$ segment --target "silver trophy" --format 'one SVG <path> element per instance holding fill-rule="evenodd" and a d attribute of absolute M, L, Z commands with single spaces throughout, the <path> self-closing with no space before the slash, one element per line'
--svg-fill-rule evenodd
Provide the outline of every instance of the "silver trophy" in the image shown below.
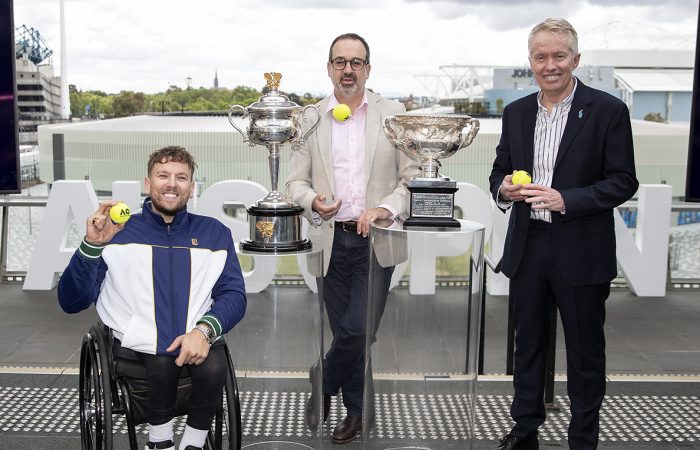
<path fill-rule="evenodd" d="M 301 145 L 316 127 L 320 120 L 320 112 L 315 105 L 300 106 L 278 91 L 281 77 L 280 73 L 264 73 L 269 92 L 261 97 L 258 101 L 246 107 L 235 105 L 229 109 L 228 117 L 231 124 L 244 138 L 244 142 L 248 142 L 250 146 L 263 145 L 269 150 L 268 158 L 271 175 L 271 193 L 247 209 L 249 220 L 250 239 L 241 240 L 241 249 L 257 252 L 285 252 L 311 249 L 311 241 L 301 238 L 301 219 L 304 209 L 292 200 L 278 191 L 278 183 L 280 148 L 287 143 L 297 146 Z M 318 119 L 311 128 L 302 134 L 301 125 L 308 110 L 315 110 Z M 246 135 L 234 122 L 232 113 L 241 109 L 244 118 L 250 117 Z"/>
<path fill-rule="evenodd" d="M 418 160 L 422 173 L 409 181 L 408 188 L 410 192 L 410 216 L 404 223 L 404 227 L 460 227 L 459 222 L 453 218 L 454 194 L 457 190 L 456 181 L 439 173 L 441 165 L 439 159 L 450 157 L 462 148 L 471 144 L 480 127 L 479 121 L 467 115 L 440 115 L 399 114 L 384 118 L 384 132 L 394 146 L 402 151 L 414 160 Z"/>

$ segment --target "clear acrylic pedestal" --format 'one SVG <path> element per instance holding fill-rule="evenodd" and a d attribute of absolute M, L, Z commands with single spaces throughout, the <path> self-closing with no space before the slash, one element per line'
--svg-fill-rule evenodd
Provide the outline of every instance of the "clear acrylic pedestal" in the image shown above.
<path fill-rule="evenodd" d="M 362 437 L 363 449 L 471 449 L 474 438 L 480 319 L 482 294 L 484 226 L 475 222 L 460 220 L 460 228 L 412 228 L 405 230 L 397 222 L 386 226 L 373 225 L 370 235 L 370 274 L 367 318 L 366 363 Z M 394 266 L 394 280 L 405 271 L 409 278 L 393 287 L 386 298 L 386 287 L 379 269 Z"/>
<path fill-rule="evenodd" d="M 309 367 L 322 359 L 324 319 L 321 278 L 315 278 L 318 294 L 299 281 L 277 276 L 274 282 L 258 293 L 248 293 L 248 303 L 245 317 L 228 335 L 227 339 L 235 366 L 241 402 L 242 428 L 242 448 L 254 450 L 281 450 L 310 449 L 319 450 L 330 446 L 330 439 L 324 427 L 320 426 L 314 431 L 308 429 L 304 419 L 304 406 L 313 388 L 319 414 L 322 409 L 321 380 L 311 385 L 309 377 Z M 322 250 L 313 248 L 305 251 L 278 253 L 239 252 L 244 270 L 252 258 L 253 264 L 272 266 L 277 270 L 295 270 L 296 266 L 305 265 L 309 273 L 319 276 L 322 272 Z"/>

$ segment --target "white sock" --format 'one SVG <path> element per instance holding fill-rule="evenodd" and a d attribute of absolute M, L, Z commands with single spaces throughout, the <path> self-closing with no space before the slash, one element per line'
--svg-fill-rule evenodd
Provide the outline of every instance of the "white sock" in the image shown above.
<path fill-rule="evenodd" d="M 170 421 L 160 425 L 153 425 L 149 424 L 149 441 L 154 443 L 168 441 L 174 439 L 174 433 L 173 429 L 174 419 L 171 419 Z"/>
<path fill-rule="evenodd" d="M 188 425 L 186 425 L 179 448 L 179 450 L 183 450 L 189 445 L 193 446 L 197 448 L 203 448 L 205 443 L 208 432 L 208 430 L 201 430 L 193 428 Z"/>

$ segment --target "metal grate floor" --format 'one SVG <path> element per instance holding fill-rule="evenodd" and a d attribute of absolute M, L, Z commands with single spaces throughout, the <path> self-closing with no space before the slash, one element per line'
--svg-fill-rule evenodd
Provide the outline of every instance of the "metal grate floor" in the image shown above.
<path fill-rule="evenodd" d="M 610 395 L 605 398 L 601 418 L 601 444 L 609 443 L 632 444 L 672 443 L 691 447 L 700 446 L 700 397 L 691 393 L 698 390 L 690 388 L 688 395 Z M 376 424 L 372 432 L 374 437 L 384 440 L 457 443 L 468 434 L 467 395 L 377 394 L 378 405 Z M 29 434 L 36 433 L 79 434 L 78 401 L 78 390 L 74 388 L 44 387 L 0 387 L 0 434 Z M 281 440 L 312 437 L 304 425 L 304 403 L 309 393 L 303 392 L 243 391 L 241 395 L 244 440 L 258 441 L 262 439 Z M 511 429 L 509 413 L 511 395 L 482 394 L 477 396 L 475 436 L 477 440 L 494 441 Z M 555 401 L 562 407 L 560 412 L 550 413 L 539 433 L 543 441 L 565 441 L 569 417 L 567 396 L 556 396 Z M 334 425 L 344 413 L 340 402 L 335 399 L 327 427 Z M 125 422 L 121 416 L 115 420 L 115 433 L 126 434 Z M 176 423 L 180 432 L 185 425 L 181 420 Z M 140 426 L 139 433 L 145 433 L 146 427 Z"/>

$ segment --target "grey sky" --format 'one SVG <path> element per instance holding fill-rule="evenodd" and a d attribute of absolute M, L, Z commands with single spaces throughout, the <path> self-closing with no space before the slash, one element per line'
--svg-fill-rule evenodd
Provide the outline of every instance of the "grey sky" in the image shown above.
<path fill-rule="evenodd" d="M 683 38 L 691 45 L 695 38 L 698 8 L 697 0 L 674 0 L 662 2 L 647 0 L 630 1 L 612 0 L 567 1 L 391 0 L 347 0 L 339 3 L 322 0 L 209 0 L 202 2 L 179 0 L 66 0 L 69 82 L 81 89 L 99 89 L 109 92 L 128 90 L 151 92 L 164 91 L 170 83 L 184 87 L 186 78 L 191 77 L 193 87 L 212 85 L 214 73 L 218 69 L 220 84 L 227 87 L 245 85 L 262 88 L 264 71 L 277 71 L 283 73 L 282 90 L 300 93 L 327 94 L 331 89 L 325 66 L 329 44 L 338 33 L 355 32 L 367 38 L 372 51 L 372 70 L 367 86 L 388 95 L 426 94 L 427 90 L 415 79 L 414 74 L 439 74 L 439 66 L 454 64 L 492 65 L 527 65 L 527 34 L 533 25 L 547 17 L 565 17 L 578 29 L 581 49 L 586 49 L 587 34 L 612 21 L 628 21 L 643 29 L 652 26 Z M 15 24 L 36 27 L 55 52 L 54 65 L 60 66 L 59 0 L 15 0 Z M 616 45 L 623 49 L 625 41 Z"/>

